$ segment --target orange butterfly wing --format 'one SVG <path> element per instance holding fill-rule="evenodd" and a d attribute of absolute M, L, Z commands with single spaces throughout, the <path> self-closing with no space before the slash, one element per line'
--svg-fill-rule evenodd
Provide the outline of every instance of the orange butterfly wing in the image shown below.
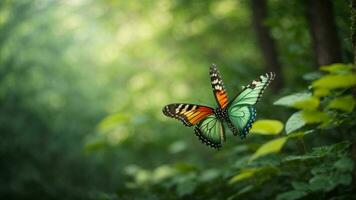
<path fill-rule="evenodd" d="M 209 71 L 211 79 L 211 83 L 213 90 L 214 95 L 216 100 L 220 107 L 220 108 L 224 108 L 227 106 L 228 102 L 228 98 L 227 93 L 225 89 L 224 84 L 221 77 L 219 72 L 215 64 L 214 64 L 210 67 L 210 71 Z"/>
<path fill-rule="evenodd" d="M 213 114 L 213 109 L 209 107 L 200 105 L 190 104 L 176 103 L 178 104 L 170 104 L 164 107 L 162 111 L 166 116 L 171 117 L 177 119 L 181 121 L 187 126 L 192 126 L 196 124 L 206 117 L 207 116 Z"/>

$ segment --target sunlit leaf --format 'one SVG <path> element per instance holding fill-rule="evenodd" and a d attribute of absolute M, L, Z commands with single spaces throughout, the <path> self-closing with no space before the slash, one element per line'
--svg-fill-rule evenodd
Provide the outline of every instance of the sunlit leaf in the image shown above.
<path fill-rule="evenodd" d="M 134 175 L 135 182 L 139 185 L 145 184 L 145 183 L 149 182 L 149 181 L 151 177 L 151 173 L 148 171 L 144 169 L 139 169 Z"/>
<path fill-rule="evenodd" d="M 265 135 L 273 135 L 278 134 L 282 131 L 283 127 L 283 123 L 277 120 L 257 120 L 253 125 L 250 131 L 252 133 L 260 134 Z"/>
<path fill-rule="evenodd" d="M 233 184 L 243 180 L 247 179 L 251 177 L 256 173 L 262 170 L 262 168 L 251 168 L 247 169 L 241 170 L 241 172 L 237 174 L 230 179 L 229 184 Z"/>
<path fill-rule="evenodd" d="M 175 169 L 174 169 L 171 167 L 167 165 L 163 165 L 158 167 L 153 171 L 152 180 L 152 181 L 157 182 L 159 182 L 167 178 L 172 176 L 176 173 Z"/>
<path fill-rule="evenodd" d="M 294 107 L 295 103 L 309 99 L 311 97 L 311 93 L 297 93 L 283 97 L 278 100 L 274 102 L 274 105 L 277 105 L 290 107 Z"/>
<path fill-rule="evenodd" d="M 320 102 L 318 98 L 313 96 L 310 97 L 296 102 L 291 106 L 299 109 L 312 110 L 316 109 L 319 105 Z"/>
<path fill-rule="evenodd" d="M 312 86 L 316 88 L 325 88 L 332 89 L 343 88 L 347 88 L 356 85 L 356 75 L 354 74 L 341 74 L 339 75 L 327 75 L 317 80 L 312 83 Z"/>
<path fill-rule="evenodd" d="M 272 153 L 277 153 L 281 150 L 288 138 L 286 137 L 280 137 L 282 138 L 275 139 L 268 142 L 264 144 L 251 156 L 250 161 L 254 160 L 262 156 Z"/>
<path fill-rule="evenodd" d="M 291 133 L 297 130 L 302 127 L 306 124 L 302 117 L 302 110 L 291 115 L 287 121 L 286 124 L 285 130 L 287 134 Z"/>
<path fill-rule="evenodd" d="M 321 97 L 322 97 L 326 96 L 330 94 L 330 90 L 326 88 L 316 88 L 314 91 L 314 96 Z"/>
<path fill-rule="evenodd" d="M 315 123 L 325 123 L 329 121 L 329 117 L 325 112 L 317 111 L 302 111 L 302 117 L 305 122 L 306 123 L 310 124 Z"/>
<path fill-rule="evenodd" d="M 129 119 L 130 118 L 126 115 L 121 113 L 117 113 L 108 116 L 101 121 L 98 126 L 98 129 L 102 131 L 105 130 L 109 129 L 116 126 L 118 123 L 127 122 Z"/>
<path fill-rule="evenodd" d="M 298 138 L 302 138 L 306 133 L 302 131 L 297 131 L 299 132 L 295 132 L 288 134 L 288 138 L 291 139 Z"/>
<path fill-rule="evenodd" d="M 327 65 L 329 66 L 324 66 L 320 67 L 320 70 L 325 71 L 332 73 L 349 72 L 352 70 L 352 65 L 348 64 L 336 63 L 337 64 Z"/>
<path fill-rule="evenodd" d="M 350 112 L 354 109 L 355 105 L 355 101 L 353 97 L 350 95 L 346 95 L 348 96 L 344 96 L 336 98 L 331 101 L 330 102 L 327 107 L 329 109 L 336 109 L 341 110 L 346 112 Z"/>

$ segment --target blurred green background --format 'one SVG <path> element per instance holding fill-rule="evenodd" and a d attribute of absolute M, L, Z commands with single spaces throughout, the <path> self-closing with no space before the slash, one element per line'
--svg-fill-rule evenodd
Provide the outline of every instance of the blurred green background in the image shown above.
<path fill-rule="evenodd" d="M 207 147 L 194 136 L 191 128 L 184 127 L 180 122 L 165 117 L 160 110 L 164 105 L 177 102 L 188 102 L 215 106 L 208 74 L 209 65 L 216 62 L 224 79 L 229 95 L 233 96 L 240 91 L 241 87 L 270 70 L 260 42 L 253 13 L 265 1 L 231 0 L 213 1 L 163 0 L 119 1 L 111 0 L 1 0 L 0 6 L 0 199 L 220 199 L 238 199 L 238 193 L 249 199 L 269 198 L 274 199 L 278 194 L 288 190 L 291 181 L 298 177 L 309 178 L 307 164 L 300 165 L 304 170 L 299 174 L 290 169 L 290 174 L 271 171 L 289 184 L 283 184 L 267 172 L 269 178 L 236 184 L 228 184 L 230 178 L 240 170 L 239 166 L 270 136 L 250 134 L 245 141 L 231 136 L 230 132 L 222 150 L 218 151 Z M 317 58 L 306 12 L 309 1 L 298 1 L 268 0 L 266 9 L 268 14 L 262 17 L 262 25 L 270 33 L 269 37 L 274 43 L 278 65 L 277 71 L 278 81 L 267 90 L 261 102 L 257 105 L 258 119 L 275 119 L 285 123 L 294 110 L 273 106 L 273 102 L 290 93 L 308 90 L 308 81 L 319 75 Z M 348 1 L 329 1 L 332 8 L 332 20 L 340 48 L 341 57 L 337 62 L 350 63 L 353 59 L 350 35 L 350 14 Z M 324 134 L 305 139 L 310 152 L 313 146 L 330 145 L 352 136 L 346 135 Z M 297 143 L 288 143 L 285 154 L 300 154 Z M 323 191 L 329 195 L 344 194 L 343 189 Z M 273 165 L 274 159 L 266 158 L 263 162 Z M 303 197 L 316 198 L 314 193 Z M 256 198 L 256 190 L 260 196 Z"/>

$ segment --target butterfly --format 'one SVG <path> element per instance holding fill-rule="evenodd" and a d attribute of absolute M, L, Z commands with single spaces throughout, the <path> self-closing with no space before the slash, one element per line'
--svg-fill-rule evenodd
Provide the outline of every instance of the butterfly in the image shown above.
<path fill-rule="evenodd" d="M 241 92 L 237 94 L 234 98 L 229 99 L 222 79 L 216 65 L 214 63 L 209 70 L 214 96 L 218 105 L 215 109 L 207 106 L 194 104 L 182 103 L 175 103 L 164 106 L 162 110 L 164 115 L 180 120 L 187 126 L 195 126 L 194 130 L 195 134 L 202 142 L 211 147 L 219 149 L 222 147 L 222 142 L 225 142 L 225 123 L 234 135 L 239 135 L 241 139 L 245 138 L 252 126 L 256 118 L 256 110 L 254 106 L 260 99 L 265 89 L 275 77 L 275 73 L 271 72 L 260 76 L 258 80 L 254 80 L 248 85 L 243 87 Z"/>

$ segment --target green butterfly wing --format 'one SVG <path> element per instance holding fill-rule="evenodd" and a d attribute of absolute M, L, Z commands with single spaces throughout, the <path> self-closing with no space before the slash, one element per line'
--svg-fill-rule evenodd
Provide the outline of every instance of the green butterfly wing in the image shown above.
<path fill-rule="evenodd" d="M 261 75 L 257 81 L 255 80 L 248 85 L 244 87 L 241 93 L 240 93 L 228 104 L 227 109 L 228 115 L 227 124 L 233 133 L 235 135 L 239 134 L 241 138 L 245 138 L 249 131 L 252 125 L 256 118 L 256 109 L 252 106 L 257 103 L 262 96 L 263 93 L 266 88 L 275 77 L 275 73 L 266 73 L 265 75 Z"/>
<path fill-rule="evenodd" d="M 217 119 L 215 115 L 212 115 L 208 116 L 200 122 L 198 124 L 195 128 L 195 133 L 201 141 L 211 147 L 219 149 L 222 145 L 222 141 L 224 141 L 225 140 L 224 129 L 223 125 L 220 120 Z"/>
<path fill-rule="evenodd" d="M 252 125 L 256 118 L 256 109 L 252 106 L 246 106 L 234 105 L 228 108 L 228 113 L 229 119 L 227 123 L 235 136 L 238 133 L 241 138 L 245 138 L 249 131 L 252 126 Z"/>
<path fill-rule="evenodd" d="M 254 105 L 259 101 L 262 96 L 263 93 L 266 88 L 275 77 L 275 74 L 271 72 L 272 73 L 267 73 L 264 75 L 259 76 L 259 80 L 255 80 L 253 81 L 248 85 L 243 88 L 242 92 L 237 95 L 229 104 L 230 106 L 234 106 L 241 105 L 239 106 L 246 105 Z"/>

